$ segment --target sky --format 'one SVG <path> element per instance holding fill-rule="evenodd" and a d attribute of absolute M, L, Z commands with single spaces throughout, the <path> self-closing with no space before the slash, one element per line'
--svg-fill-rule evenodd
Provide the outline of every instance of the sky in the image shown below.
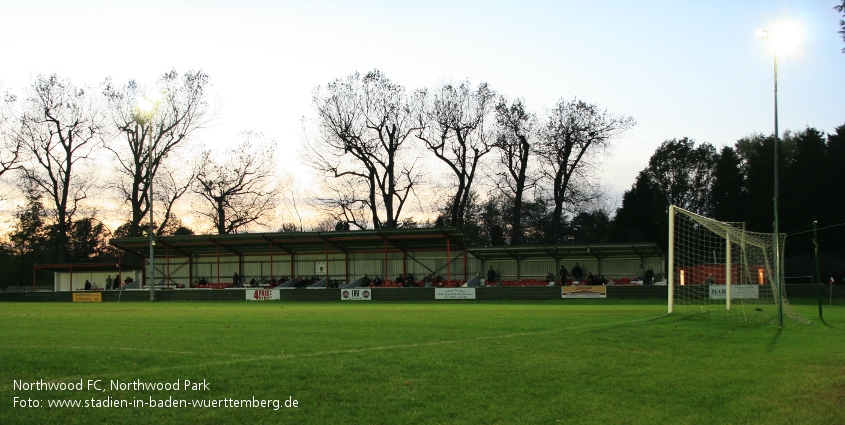
<path fill-rule="evenodd" d="M 299 160 L 303 136 L 302 117 L 314 117 L 311 100 L 314 88 L 353 73 L 377 69 L 409 89 L 429 87 L 444 79 L 486 82 L 496 91 L 511 98 L 522 97 L 529 108 L 540 114 L 559 100 L 576 98 L 595 104 L 609 112 L 633 117 L 638 124 L 616 141 L 600 172 L 611 202 L 618 203 L 656 148 L 665 140 L 686 137 L 721 148 L 754 133 L 773 133 L 773 54 L 769 42 L 754 35 L 781 22 L 793 22 L 802 37 L 793 52 L 778 54 L 779 129 L 800 131 L 809 125 L 827 133 L 845 122 L 845 44 L 838 32 L 840 15 L 833 8 L 839 0 L 583 1 L 272 1 L 244 0 L 90 1 L 0 0 L 0 86 L 19 93 L 39 74 L 57 74 L 79 84 L 100 85 L 108 76 L 120 84 L 131 79 L 149 85 L 171 68 L 181 72 L 200 69 L 209 74 L 218 111 L 214 124 L 197 135 L 209 147 L 231 146 L 241 130 L 257 131 L 276 141 L 278 158 L 302 183 L 310 172 Z"/>

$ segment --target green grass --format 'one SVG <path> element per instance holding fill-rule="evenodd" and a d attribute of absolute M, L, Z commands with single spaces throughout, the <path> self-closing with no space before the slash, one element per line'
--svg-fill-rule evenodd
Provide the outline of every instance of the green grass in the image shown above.
<path fill-rule="evenodd" d="M 842 424 L 845 417 L 845 306 L 825 307 L 826 324 L 813 320 L 813 325 L 749 325 L 706 315 L 664 315 L 665 305 L 634 302 L 578 301 L 488 302 L 357 302 L 107 303 L 102 304 L 8 303 L 0 304 L 0 423 L 468 423 L 689 423 Z M 49 408 L 46 400 L 106 398 L 119 399 L 251 399 L 298 400 L 298 408 L 100 408 Z M 209 391 L 109 391 L 109 381 L 171 382 L 185 380 L 209 382 Z M 22 391 L 13 389 L 13 381 L 75 382 L 100 379 L 106 391 Z M 41 399 L 41 408 L 13 407 L 13 397 Z M 817 307 L 795 306 L 811 320 L 817 317 Z"/>

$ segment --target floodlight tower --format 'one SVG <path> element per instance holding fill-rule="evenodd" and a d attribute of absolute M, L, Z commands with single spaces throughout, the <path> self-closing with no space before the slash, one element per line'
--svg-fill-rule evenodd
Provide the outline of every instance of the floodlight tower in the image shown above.
<path fill-rule="evenodd" d="M 755 34 L 759 37 L 769 40 L 773 50 L 774 76 L 774 174 L 774 194 L 773 198 L 774 218 L 773 229 L 774 235 L 774 277 L 778 290 L 778 327 L 783 328 L 782 293 L 784 291 L 781 264 L 779 225 L 779 147 L 780 143 L 778 121 L 778 52 L 783 53 L 794 46 L 797 40 L 795 26 L 787 24 L 779 24 L 774 27 L 772 31 L 760 30 Z"/>
<path fill-rule="evenodd" d="M 160 95 L 153 92 L 145 95 L 138 100 L 138 108 L 148 128 L 149 145 L 148 152 L 148 174 L 149 228 L 149 244 L 150 266 L 150 281 L 149 285 L 150 301 L 155 301 L 155 269 L 154 250 L 155 242 L 154 238 L 153 211 L 153 149 L 154 145 L 153 134 L 153 126 L 152 121 L 160 99 Z"/>

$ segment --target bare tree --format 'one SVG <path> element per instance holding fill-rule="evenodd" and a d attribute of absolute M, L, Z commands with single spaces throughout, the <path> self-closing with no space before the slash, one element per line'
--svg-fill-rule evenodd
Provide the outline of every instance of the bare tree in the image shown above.
<path fill-rule="evenodd" d="M 404 87 L 391 81 L 376 69 L 362 76 L 357 72 L 344 79 L 337 79 L 326 86 L 316 88 L 313 97 L 313 104 L 317 113 L 318 133 L 317 140 L 308 142 L 306 148 L 306 162 L 331 180 L 335 187 L 343 187 L 343 191 L 334 190 L 335 194 L 345 193 L 345 198 L 324 199 L 326 204 L 341 211 L 357 227 L 366 227 L 368 223 L 358 221 L 357 211 L 366 210 L 371 224 L 375 229 L 396 227 L 401 218 L 402 210 L 420 179 L 414 165 L 414 158 L 409 158 L 411 136 L 420 130 L 417 122 L 419 103 L 418 98 L 407 95 Z"/>
<path fill-rule="evenodd" d="M 159 175 L 156 181 L 154 201 L 164 207 L 159 209 L 161 212 L 161 223 L 156 230 L 156 235 L 161 236 L 173 226 L 178 227 L 181 225 L 173 221 L 182 221 L 173 217 L 173 208 L 177 201 L 189 191 L 199 172 L 199 163 L 186 172 L 183 165 L 183 170 L 174 170 L 169 167 L 164 167 L 159 170 Z M 184 164 L 189 167 L 190 165 Z"/>
<path fill-rule="evenodd" d="M 583 171 L 588 169 L 593 155 L 606 149 L 609 145 L 610 141 L 635 125 L 633 118 L 624 116 L 614 116 L 595 105 L 577 99 L 570 101 L 561 99 L 556 106 L 547 112 L 546 122 L 542 131 L 542 137 L 536 151 L 542 162 L 546 165 L 544 175 L 550 181 L 554 206 L 552 218 L 551 240 L 558 241 L 561 235 L 561 227 L 565 203 L 575 204 L 579 201 L 577 188 L 592 177 Z"/>
<path fill-rule="evenodd" d="M 366 229 L 371 217 L 371 210 L 367 201 L 370 187 L 363 188 L 359 181 L 352 179 L 334 179 L 328 178 L 324 186 L 328 194 L 316 196 L 315 208 L 336 221 L 340 221 L 360 229 Z"/>
<path fill-rule="evenodd" d="M 107 79 L 103 92 L 109 102 L 112 125 L 117 132 L 114 139 L 122 139 L 123 143 L 110 143 L 105 146 L 116 156 L 118 179 L 115 186 L 125 201 L 129 203 L 132 211 L 129 223 L 129 236 L 139 236 L 143 233 L 142 224 L 148 214 L 150 205 L 150 184 L 162 170 L 172 179 L 157 183 L 154 189 L 172 187 L 170 194 L 183 193 L 192 185 L 192 179 L 173 180 L 174 173 L 163 170 L 168 159 L 175 158 L 178 151 L 195 131 L 207 124 L 210 118 L 206 93 L 209 78 L 203 71 L 190 71 L 182 75 L 172 70 L 160 77 L 153 92 L 161 96 L 151 116 L 138 110 L 138 103 L 145 95 L 143 88 L 132 80 L 120 88 Z M 173 204 L 179 198 L 163 193 L 151 196 L 156 202 L 163 201 L 166 221 Z M 152 160 L 150 160 L 150 131 L 152 135 Z"/>
<path fill-rule="evenodd" d="M 30 161 L 23 168 L 25 178 L 47 196 L 55 212 L 54 234 L 53 241 L 59 263 L 66 261 L 69 235 L 78 203 L 87 197 L 87 192 L 92 183 L 92 175 L 80 173 L 77 167 L 90 156 L 95 144 L 100 140 L 102 129 L 100 115 L 85 89 L 76 87 L 69 81 L 53 75 L 47 77 L 39 75 L 30 88 L 21 119 L 21 129 L 18 136 L 30 156 Z"/>
<path fill-rule="evenodd" d="M 277 204 L 281 189 L 276 183 L 274 153 L 272 141 L 264 139 L 260 133 L 244 132 L 239 135 L 243 140 L 235 147 L 226 151 L 222 158 L 214 158 L 209 150 L 204 151 L 194 191 L 207 201 L 208 209 L 198 208 L 198 212 L 212 220 L 218 234 L 236 233 L 254 223 L 263 224 L 262 220 L 274 211 Z"/>
<path fill-rule="evenodd" d="M 22 151 L 22 139 L 17 137 L 14 133 L 13 126 L 15 120 L 13 116 L 13 106 L 17 99 L 12 93 L 8 91 L 2 94 L 2 99 L 0 99 L 0 178 L 8 171 L 19 168 L 19 162 Z"/>
<path fill-rule="evenodd" d="M 454 176 L 454 192 L 449 203 L 449 216 L 452 225 L 459 228 L 463 226 L 479 161 L 492 150 L 494 139 L 492 134 L 495 94 L 486 83 L 481 83 L 474 89 L 469 81 L 464 81 L 459 84 L 445 83 L 436 88 L 425 108 L 420 115 L 418 136 L 435 156 L 448 166 Z"/>
<path fill-rule="evenodd" d="M 499 166 L 494 173 L 497 187 L 508 197 L 513 199 L 513 209 L 510 222 L 511 226 L 511 244 L 517 245 L 523 242 L 523 200 L 527 190 L 531 189 L 535 184 L 536 178 L 529 175 L 529 161 L 532 149 L 532 138 L 536 137 L 536 118 L 533 113 L 526 110 L 523 100 L 518 99 L 508 104 L 507 99 L 501 98 L 496 107 L 496 120 L 499 128 L 495 146 L 499 151 Z"/>

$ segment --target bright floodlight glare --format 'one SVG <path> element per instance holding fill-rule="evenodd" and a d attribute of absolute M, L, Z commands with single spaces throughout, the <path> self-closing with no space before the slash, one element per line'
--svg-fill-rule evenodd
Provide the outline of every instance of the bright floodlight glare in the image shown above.
<path fill-rule="evenodd" d="M 788 53 L 794 51 L 801 40 L 802 36 L 799 26 L 792 22 L 782 22 L 777 24 L 771 30 L 761 30 L 756 33 L 757 36 L 765 39 L 770 40 L 772 49 L 778 54 Z"/>
<path fill-rule="evenodd" d="M 157 91 L 151 91 L 144 94 L 145 95 L 138 100 L 138 106 L 141 111 L 145 113 L 149 113 L 153 111 L 158 103 L 162 99 L 162 94 Z"/>
<path fill-rule="evenodd" d="M 154 103 L 158 103 L 162 98 L 163 97 L 161 92 L 154 90 L 145 93 L 144 97 L 150 101 Z"/>
<path fill-rule="evenodd" d="M 154 108 L 155 107 L 155 103 L 149 100 L 145 97 L 138 99 L 138 107 L 142 112 L 147 113 L 151 112 Z"/>

